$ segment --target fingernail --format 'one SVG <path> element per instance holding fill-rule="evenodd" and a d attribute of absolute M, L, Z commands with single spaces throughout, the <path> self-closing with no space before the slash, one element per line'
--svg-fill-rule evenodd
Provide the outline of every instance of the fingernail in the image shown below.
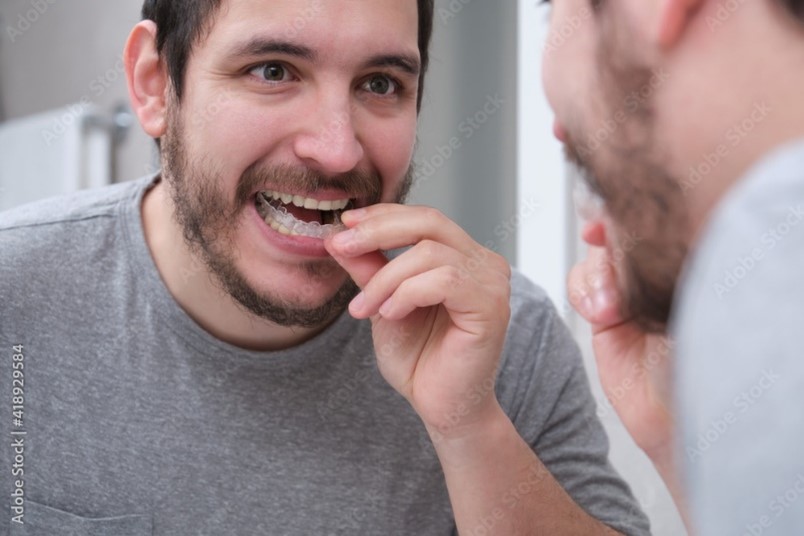
<path fill-rule="evenodd" d="M 382 316 L 387 316 L 391 313 L 393 305 L 393 298 L 389 298 L 388 300 L 384 302 L 382 306 L 380 307 L 379 312 Z"/>
<path fill-rule="evenodd" d="M 359 313 L 364 308 L 366 300 L 364 292 L 360 292 L 352 301 L 349 306 L 350 311 L 355 313 Z"/>
<path fill-rule="evenodd" d="M 355 240 L 356 236 L 356 232 L 353 230 L 349 230 L 340 233 L 334 236 L 332 240 L 336 246 L 345 246 L 351 243 Z"/>
<path fill-rule="evenodd" d="M 358 209 L 354 209 L 347 211 L 342 214 L 342 219 L 345 217 L 346 220 L 353 222 L 361 221 L 365 218 L 367 214 L 367 210 L 364 208 L 360 208 Z"/>

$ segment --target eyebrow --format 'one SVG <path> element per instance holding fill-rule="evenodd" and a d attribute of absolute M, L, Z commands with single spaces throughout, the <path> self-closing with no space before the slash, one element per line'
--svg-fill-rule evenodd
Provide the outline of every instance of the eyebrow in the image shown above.
<path fill-rule="evenodd" d="M 296 57 L 310 61 L 315 61 L 318 57 L 317 53 L 311 48 L 287 41 L 259 38 L 254 38 L 241 44 L 234 46 L 228 55 L 233 58 L 246 58 L 257 57 L 272 54 L 281 54 Z M 391 67 L 399 69 L 413 76 L 419 76 L 421 69 L 420 59 L 415 55 L 407 54 L 385 54 L 372 57 L 364 63 L 364 68 L 370 68 Z"/>
<path fill-rule="evenodd" d="M 413 76 L 418 76 L 421 70 L 420 61 L 417 56 L 403 54 L 399 55 L 390 54 L 392 55 L 382 55 L 373 57 L 365 63 L 365 68 L 395 67 Z"/>
<path fill-rule="evenodd" d="M 278 53 L 297 57 L 311 61 L 316 60 L 316 54 L 311 48 L 285 41 L 259 38 L 255 38 L 234 47 L 229 54 L 230 57 L 252 57 Z"/>

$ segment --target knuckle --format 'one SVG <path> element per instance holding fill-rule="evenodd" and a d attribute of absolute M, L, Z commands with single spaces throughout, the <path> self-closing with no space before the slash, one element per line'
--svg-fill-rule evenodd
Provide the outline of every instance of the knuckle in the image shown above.
<path fill-rule="evenodd" d="M 433 258 L 438 256 L 438 244 L 431 240 L 427 239 L 422 241 L 417 244 L 416 248 L 420 254 L 428 258 Z"/>
<path fill-rule="evenodd" d="M 442 271 L 445 280 L 445 284 L 450 287 L 460 287 L 468 278 L 468 273 L 464 270 L 455 266 L 446 266 Z"/>
<path fill-rule="evenodd" d="M 430 225 L 437 225 L 441 223 L 445 217 L 441 211 L 433 207 L 424 207 L 422 216 L 425 221 Z"/>
<path fill-rule="evenodd" d="M 494 264 L 495 269 L 503 274 L 506 278 L 510 278 L 512 275 L 512 269 L 510 264 L 506 258 L 498 253 L 493 253 L 492 257 Z"/>

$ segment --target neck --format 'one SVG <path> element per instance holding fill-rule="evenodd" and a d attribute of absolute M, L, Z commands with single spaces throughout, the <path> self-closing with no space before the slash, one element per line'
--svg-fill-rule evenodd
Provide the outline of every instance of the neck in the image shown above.
<path fill-rule="evenodd" d="M 189 248 L 175 219 L 173 204 L 163 180 L 146 193 L 141 210 L 146 241 L 161 277 L 174 299 L 191 318 L 205 330 L 220 340 L 244 349 L 263 351 L 275 351 L 296 346 L 312 338 L 325 329 L 326 325 L 314 329 L 290 328 L 276 325 L 247 311 L 219 286 L 216 279 L 196 253 Z"/>
<path fill-rule="evenodd" d="M 804 83 L 804 24 L 794 21 L 773 2 L 746 2 L 726 19 L 717 11 L 720 3 L 706 3 L 689 30 L 690 34 L 668 62 L 671 82 L 659 96 L 658 111 L 666 110 L 658 118 L 661 139 L 670 140 L 667 149 L 687 199 L 691 218 L 692 241 L 698 236 L 718 202 L 759 160 L 781 145 L 804 136 L 804 100 L 800 97 Z"/>

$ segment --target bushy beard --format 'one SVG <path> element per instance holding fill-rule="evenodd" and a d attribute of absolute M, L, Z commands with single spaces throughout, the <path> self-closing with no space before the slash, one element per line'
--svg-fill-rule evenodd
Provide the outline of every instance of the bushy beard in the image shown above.
<path fill-rule="evenodd" d="M 247 311 L 279 326 L 309 328 L 321 327 L 342 313 L 359 289 L 348 277 L 337 291 L 318 305 L 303 305 L 254 288 L 238 268 L 236 262 L 239 253 L 234 246 L 234 237 L 245 210 L 254 201 L 253 191 L 268 184 L 281 191 L 315 191 L 325 187 L 343 190 L 349 197 L 367 199 L 371 205 L 382 199 L 382 179 L 378 174 L 354 171 L 335 177 L 327 177 L 307 168 L 253 164 L 242 174 L 232 204 L 216 178 L 222 174 L 203 156 L 190 158 L 185 147 L 183 128 L 176 113 L 169 113 L 168 132 L 162 139 L 163 176 L 173 201 L 175 219 L 182 230 L 184 239 L 191 252 L 200 259 L 217 284 Z M 344 277 L 344 272 L 332 258 L 301 263 L 297 268 L 305 273 L 310 283 L 297 290 L 302 300 L 314 301 L 317 286 L 313 282 Z M 405 201 L 412 182 L 413 169 L 409 169 L 394 198 L 399 204 Z"/>
<path fill-rule="evenodd" d="M 671 315 L 676 285 L 687 251 L 689 219 L 681 183 L 672 176 L 655 136 L 654 100 L 656 73 L 635 60 L 626 40 L 620 40 L 614 31 L 603 30 L 598 51 L 600 90 L 593 116 L 609 120 L 608 127 L 583 131 L 579 127 L 570 132 L 566 148 L 567 158 L 578 167 L 589 186 L 604 202 L 612 227 L 607 229 L 610 253 L 614 256 L 622 300 L 622 317 L 636 321 L 647 332 L 665 332 Z M 623 112 L 625 119 L 617 122 L 618 112 Z"/>

